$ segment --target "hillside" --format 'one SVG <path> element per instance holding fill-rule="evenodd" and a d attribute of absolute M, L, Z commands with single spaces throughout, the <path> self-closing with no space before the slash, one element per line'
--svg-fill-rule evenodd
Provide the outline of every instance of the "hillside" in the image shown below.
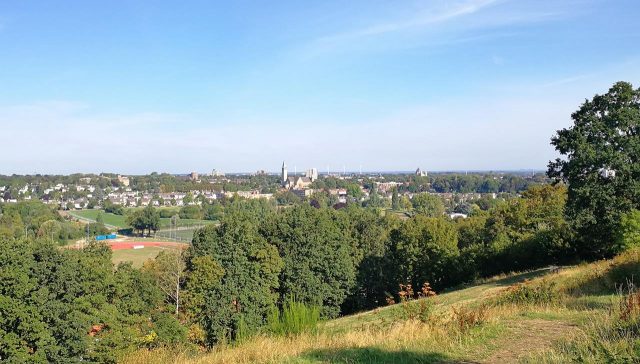
<path fill-rule="evenodd" d="M 290 337 L 259 335 L 237 344 L 221 347 L 209 353 L 195 353 L 190 350 L 161 349 L 138 351 L 124 359 L 125 363 L 367 363 L 421 363 L 444 362 L 486 363 L 523 362 L 549 363 L 573 361 L 592 362 L 626 362 L 638 360 L 640 346 L 638 342 L 640 303 L 640 295 L 631 292 L 629 282 L 640 273 L 640 258 L 637 250 L 626 253 L 611 260 L 559 269 L 552 268 L 494 278 L 472 286 L 459 288 L 436 296 L 393 305 L 371 311 L 326 322 L 320 325 L 316 332 Z"/>

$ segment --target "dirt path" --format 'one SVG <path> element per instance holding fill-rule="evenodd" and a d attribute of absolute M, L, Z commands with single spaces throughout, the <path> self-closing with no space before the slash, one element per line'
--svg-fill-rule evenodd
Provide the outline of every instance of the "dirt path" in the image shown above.
<path fill-rule="evenodd" d="M 509 335 L 499 340 L 496 344 L 500 348 L 482 363 L 515 363 L 533 353 L 549 348 L 557 340 L 568 337 L 577 332 L 580 329 L 575 325 L 560 321 L 555 321 L 539 319 L 531 319 L 533 320 L 515 321 L 509 323 Z"/>

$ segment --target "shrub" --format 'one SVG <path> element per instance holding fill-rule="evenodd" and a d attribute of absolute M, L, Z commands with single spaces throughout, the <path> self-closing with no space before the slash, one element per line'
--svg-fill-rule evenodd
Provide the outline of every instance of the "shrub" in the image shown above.
<path fill-rule="evenodd" d="M 173 315 L 166 313 L 157 313 L 153 315 L 154 332 L 157 334 L 157 342 L 160 344 L 176 344 L 185 342 L 187 337 L 187 330 Z"/>
<path fill-rule="evenodd" d="M 171 218 L 172 216 L 177 215 L 179 214 L 179 210 L 175 209 L 159 209 L 159 213 L 161 218 Z"/>
<path fill-rule="evenodd" d="M 419 292 L 415 293 L 411 285 L 412 284 L 400 285 L 400 290 L 398 293 L 401 303 L 403 320 L 418 320 L 426 323 L 431 319 L 434 307 L 434 302 L 428 298 L 436 295 L 435 291 L 433 291 L 429 283 L 425 282 Z M 394 302 L 391 299 L 389 303 Z"/>
<path fill-rule="evenodd" d="M 483 304 L 481 306 L 473 308 L 465 306 L 457 307 L 452 307 L 452 321 L 460 332 L 465 332 L 472 328 L 480 325 L 486 322 L 488 318 L 488 312 L 489 306 Z"/>
<path fill-rule="evenodd" d="M 537 283 L 527 282 L 519 283 L 508 288 L 498 299 L 498 303 L 503 304 L 534 305 L 539 305 L 550 304 L 558 301 L 561 295 L 559 291 L 556 288 L 556 283 L 545 279 Z"/>
<path fill-rule="evenodd" d="M 274 306 L 268 315 L 267 320 L 267 325 L 269 332 L 278 335 L 296 335 L 305 332 L 314 331 L 320 318 L 320 310 L 318 306 L 309 306 L 297 301 L 290 299 L 285 304 L 281 312 Z"/>

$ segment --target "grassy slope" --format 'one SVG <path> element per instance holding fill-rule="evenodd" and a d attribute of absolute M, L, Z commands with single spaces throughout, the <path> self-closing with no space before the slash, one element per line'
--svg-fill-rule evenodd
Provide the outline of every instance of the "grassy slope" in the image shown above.
<path fill-rule="evenodd" d="M 611 317 L 610 309 L 618 297 L 608 288 L 607 277 L 614 263 L 605 261 L 561 270 L 558 274 L 543 270 L 491 279 L 481 284 L 448 292 L 432 298 L 434 305 L 433 311 L 427 323 L 407 318 L 408 308 L 417 306 L 400 304 L 326 322 L 313 334 L 309 333 L 290 338 L 259 335 L 244 343 L 222 347 L 205 354 L 189 354 L 184 351 L 165 349 L 150 351 L 141 350 L 126 358 L 127 363 L 155 362 L 160 363 L 391 363 L 476 362 L 494 363 L 515 362 L 566 362 L 574 360 L 577 354 L 576 343 L 589 342 L 594 325 L 599 327 Z M 548 287 L 559 296 L 550 302 L 540 303 L 497 303 L 500 298 L 514 289 L 513 285 L 528 279 L 527 287 Z M 598 362 L 603 359 L 585 349 L 586 354 L 580 357 L 583 362 Z M 636 251 L 633 256 L 623 258 L 635 267 L 639 266 L 640 258 Z M 625 340 L 610 343 L 614 350 L 625 351 Z M 473 320 L 473 315 L 480 315 L 481 319 Z"/>

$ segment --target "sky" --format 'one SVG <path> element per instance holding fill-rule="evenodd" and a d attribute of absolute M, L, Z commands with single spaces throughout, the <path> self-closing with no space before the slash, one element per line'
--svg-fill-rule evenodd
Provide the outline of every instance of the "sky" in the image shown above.
<path fill-rule="evenodd" d="M 545 169 L 548 161 L 558 156 L 548 141 L 555 131 L 572 125 L 570 115 L 587 99 L 607 91 L 614 82 L 625 80 L 640 88 L 640 1 L 634 0 L 472 0 L 226 1 L 23 1 L 0 1 L 0 174 L 54 174 L 110 172 L 127 174 L 209 172 L 213 169 L 226 172 L 278 171 L 284 159 L 290 169 L 349 170 L 500 170 Z"/>

